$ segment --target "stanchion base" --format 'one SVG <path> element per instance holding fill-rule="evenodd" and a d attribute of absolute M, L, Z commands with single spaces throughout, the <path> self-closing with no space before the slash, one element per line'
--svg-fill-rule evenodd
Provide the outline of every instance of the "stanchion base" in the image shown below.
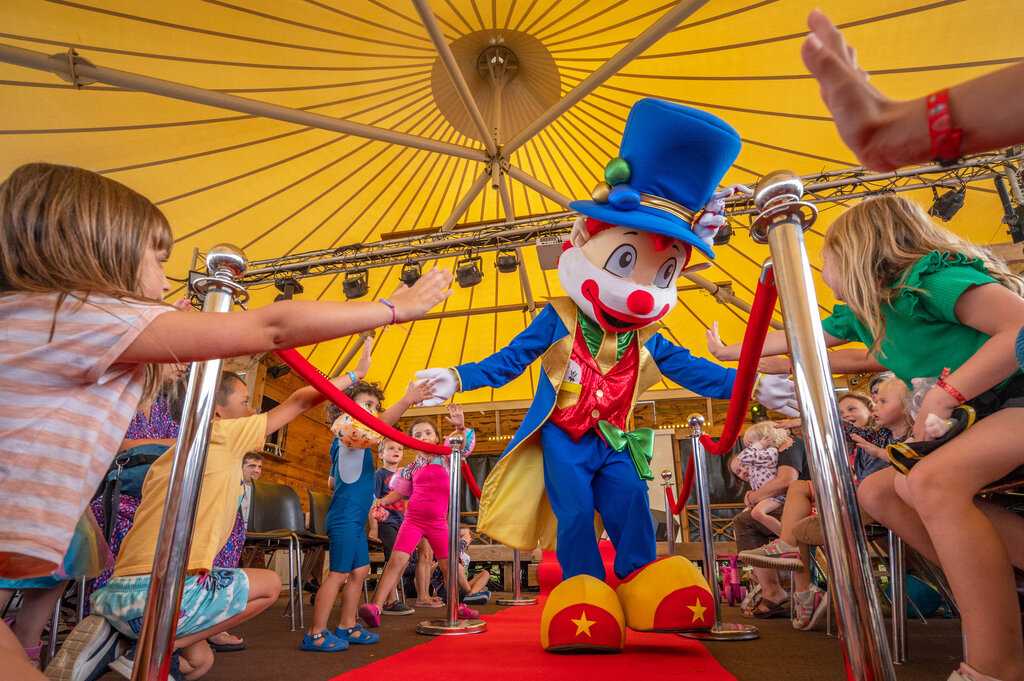
<path fill-rule="evenodd" d="M 487 630 L 486 622 L 479 620 L 459 620 L 452 625 L 446 618 L 441 620 L 435 620 L 421 621 L 417 627 L 417 633 L 425 635 L 432 635 L 436 636 L 445 635 L 459 635 L 483 633 Z"/>
<path fill-rule="evenodd" d="M 503 606 L 522 606 L 535 605 L 538 603 L 538 599 L 534 597 L 522 597 L 518 598 L 500 598 L 495 601 L 496 605 Z"/>
<path fill-rule="evenodd" d="M 734 623 L 723 623 L 720 625 L 715 625 L 708 631 L 680 633 L 679 636 L 697 640 L 735 641 L 752 640 L 759 638 L 759 631 L 757 627 L 749 625 Z"/>

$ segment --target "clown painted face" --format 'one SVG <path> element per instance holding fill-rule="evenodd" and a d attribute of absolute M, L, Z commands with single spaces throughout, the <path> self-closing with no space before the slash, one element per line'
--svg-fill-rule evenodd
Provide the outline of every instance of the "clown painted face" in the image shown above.
<path fill-rule="evenodd" d="M 668 314 L 677 301 L 676 281 L 685 267 L 690 255 L 690 247 L 681 240 L 663 237 L 631 227 L 608 226 L 591 235 L 581 219 L 577 221 L 570 238 L 571 246 L 561 254 L 558 266 L 559 280 L 565 292 L 586 315 L 608 330 L 619 332 L 631 331 L 650 325 Z"/>

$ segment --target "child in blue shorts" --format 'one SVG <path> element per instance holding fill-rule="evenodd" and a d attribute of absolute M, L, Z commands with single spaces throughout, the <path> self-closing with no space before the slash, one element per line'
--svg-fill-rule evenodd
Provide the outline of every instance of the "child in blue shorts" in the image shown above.
<path fill-rule="evenodd" d="M 331 446 L 331 476 L 329 481 L 333 494 L 326 521 L 329 544 L 329 574 L 316 594 L 312 623 L 301 644 L 303 650 L 329 652 L 343 651 L 351 644 L 371 644 L 379 641 L 379 635 L 365 630 L 355 619 L 363 584 L 369 572 L 369 557 L 366 532 L 366 525 L 374 498 L 374 467 L 371 447 L 380 437 L 356 424 L 346 415 L 336 419 L 332 428 L 336 435 Z M 379 419 L 392 426 L 409 407 L 431 396 L 433 383 L 422 382 L 415 385 L 411 383 L 404 397 L 381 415 Z M 378 412 L 384 396 L 378 385 L 359 380 L 344 392 L 370 413 Z M 330 613 L 340 590 L 342 594 L 340 621 L 333 633 L 327 628 Z"/>

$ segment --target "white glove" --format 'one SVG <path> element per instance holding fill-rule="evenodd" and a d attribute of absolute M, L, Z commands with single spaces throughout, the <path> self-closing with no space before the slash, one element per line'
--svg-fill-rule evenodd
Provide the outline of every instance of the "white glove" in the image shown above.
<path fill-rule="evenodd" d="M 770 409 L 794 418 L 799 416 L 798 405 L 794 382 L 784 375 L 760 374 L 756 383 L 753 398 Z"/>
<path fill-rule="evenodd" d="M 751 189 L 743 185 L 736 184 L 716 191 L 711 198 L 705 205 L 700 219 L 693 226 L 693 232 L 711 249 L 714 245 L 714 240 L 719 228 L 727 222 L 727 218 L 722 213 L 725 206 L 725 199 L 737 193 L 741 193 L 749 195 L 753 193 Z"/>
<path fill-rule="evenodd" d="M 414 374 L 417 379 L 434 381 L 433 391 L 435 396 L 427 399 L 422 402 L 422 406 L 430 407 L 439 405 L 451 399 L 457 390 L 457 377 L 454 371 L 448 368 L 429 368 L 424 370 L 418 371 Z"/>

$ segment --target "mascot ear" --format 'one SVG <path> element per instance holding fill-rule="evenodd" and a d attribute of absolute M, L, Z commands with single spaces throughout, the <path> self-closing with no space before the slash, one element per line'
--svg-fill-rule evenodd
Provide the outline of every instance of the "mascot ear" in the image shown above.
<path fill-rule="evenodd" d="M 574 222 L 569 238 L 569 242 L 575 247 L 581 248 L 591 237 L 586 227 L 586 221 L 584 217 L 580 215 Z"/>

